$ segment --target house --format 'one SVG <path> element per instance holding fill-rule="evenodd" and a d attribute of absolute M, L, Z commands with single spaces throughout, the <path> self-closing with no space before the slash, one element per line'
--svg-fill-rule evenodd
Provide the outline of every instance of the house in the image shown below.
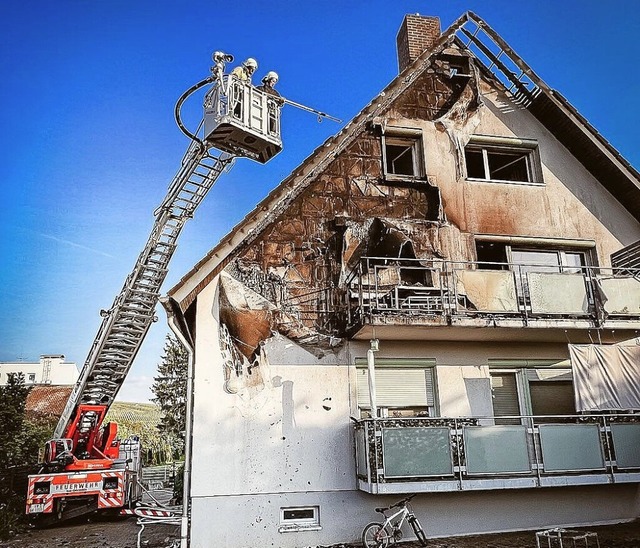
<path fill-rule="evenodd" d="M 25 407 L 26 417 L 31 420 L 36 421 L 50 422 L 53 426 L 58 421 L 71 394 L 73 389 L 73 385 L 51 385 L 39 384 L 31 387 L 27 396 Z"/>
<path fill-rule="evenodd" d="M 27 362 L 23 361 L 13 362 L 0 362 L 0 385 L 6 385 L 10 374 L 23 373 L 26 385 L 39 384 L 64 385 L 74 385 L 79 377 L 79 372 L 75 363 L 65 361 L 65 355 L 42 355 L 38 362 Z"/>
<path fill-rule="evenodd" d="M 438 18 L 406 15 L 397 37 L 400 74 L 341 131 L 316 150 L 170 291 L 165 303 L 173 330 L 191 348 L 193 413 L 187 467 L 191 507 L 190 546 L 243 547 L 265 545 L 287 548 L 357 541 L 364 526 L 377 517 L 373 508 L 390 504 L 408 493 L 418 493 L 412 503 L 429 537 L 631 520 L 638 517 L 640 469 L 640 399 L 635 371 L 640 360 L 640 286 L 636 242 L 640 241 L 640 175 L 559 93 L 549 88 L 483 20 L 468 12 L 441 34 Z"/>

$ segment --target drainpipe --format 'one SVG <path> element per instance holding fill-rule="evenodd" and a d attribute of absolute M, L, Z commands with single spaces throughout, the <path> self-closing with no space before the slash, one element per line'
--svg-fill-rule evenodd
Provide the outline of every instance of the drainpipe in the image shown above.
<path fill-rule="evenodd" d="M 189 548 L 189 542 L 190 492 L 191 474 L 192 446 L 193 412 L 193 390 L 194 368 L 194 345 L 181 310 L 177 302 L 172 297 L 164 297 L 159 300 L 167 312 L 168 326 L 185 349 L 188 355 L 186 397 L 185 438 L 185 456 L 183 490 L 183 507 L 181 521 L 181 527 L 180 548 Z"/>
<path fill-rule="evenodd" d="M 377 408 L 376 388 L 375 375 L 375 358 L 374 353 L 379 350 L 379 339 L 371 339 L 370 344 L 370 348 L 367 352 L 368 376 L 368 385 L 370 398 L 371 412 L 372 418 L 376 419 L 378 415 Z"/>

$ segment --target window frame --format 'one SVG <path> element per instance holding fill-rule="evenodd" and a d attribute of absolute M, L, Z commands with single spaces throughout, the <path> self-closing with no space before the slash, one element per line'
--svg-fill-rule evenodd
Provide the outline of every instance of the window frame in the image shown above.
<path fill-rule="evenodd" d="M 383 405 L 378 401 L 377 406 L 381 418 L 394 417 L 393 413 L 411 412 L 418 413 L 424 410 L 428 413 L 427 417 L 440 417 L 437 374 L 437 364 L 434 358 L 413 359 L 407 358 L 376 358 L 375 367 L 379 370 L 415 371 L 422 370 L 424 375 L 425 400 L 431 398 L 432 404 L 427 401 L 427 405 Z M 370 416 L 371 405 L 362 405 L 358 397 L 359 372 L 364 370 L 368 389 L 368 366 L 366 358 L 356 358 L 355 362 L 356 372 L 356 400 L 357 411 L 362 419 Z M 429 394 L 428 390 L 429 386 L 431 390 Z M 430 378 L 428 383 L 427 374 Z M 412 415 L 418 417 L 422 415 Z"/>
<path fill-rule="evenodd" d="M 464 148 L 465 179 L 470 182 L 491 183 L 537 186 L 545 186 L 544 182 L 539 150 L 538 141 L 534 139 L 503 137 L 480 135 L 473 135 Z M 507 179 L 491 178 L 491 169 L 489 163 L 489 155 L 492 151 L 497 154 L 504 153 L 521 153 L 525 159 L 528 180 L 524 181 Z M 482 153 L 484 177 L 469 177 L 469 163 L 467 157 L 467 150 Z"/>
<path fill-rule="evenodd" d="M 382 172 L 385 180 L 395 181 L 402 180 L 424 180 L 426 177 L 425 161 L 422 130 L 421 129 L 395 127 L 389 128 L 382 134 Z M 388 170 L 388 145 L 395 146 L 405 146 L 412 151 L 412 161 L 413 173 L 409 174 L 395 173 Z"/>
<path fill-rule="evenodd" d="M 320 523 L 320 505 L 306 505 L 304 506 L 292 506 L 280 507 L 279 527 L 278 531 L 281 533 L 303 531 L 301 530 L 314 531 L 322 530 Z M 307 518 L 287 519 L 284 514 L 289 511 L 307 511 L 312 510 L 313 517 Z"/>
<path fill-rule="evenodd" d="M 522 416 L 533 416 L 533 408 L 530 385 L 531 382 L 570 382 L 574 391 L 575 387 L 571 367 L 568 359 L 488 359 L 490 380 L 493 374 L 514 374 L 515 378 L 518 407 Z M 569 375 L 571 378 L 539 379 L 530 379 L 533 373 L 544 376 L 550 372 L 557 372 L 559 377 Z M 493 387 L 491 387 L 491 399 L 493 408 Z M 574 409 L 573 414 L 577 414 L 574 400 Z M 499 415 L 494 415 L 494 419 L 500 419 Z M 547 415 L 535 415 L 539 418 Z"/>
<path fill-rule="evenodd" d="M 552 241 L 538 240 L 534 238 L 503 237 L 487 235 L 476 235 L 474 239 L 475 258 L 477 263 L 487 265 L 481 268 L 496 269 L 498 265 L 502 265 L 502 270 L 507 269 L 514 270 L 513 265 L 524 266 L 530 263 L 516 263 L 513 258 L 513 252 L 525 253 L 530 252 L 555 253 L 558 258 L 558 272 L 563 273 L 570 273 L 576 270 L 584 273 L 590 268 L 599 266 L 595 242 L 575 241 L 568 240 L 560 241 Z M 481 260 L 478 255 L 478 244 L 491 244 L 501 246 L 504 251 L 505 263 Z M 579 267 L 567 261 L 567 255 L 578 255 L 582 257 L 584 263 Z"/>

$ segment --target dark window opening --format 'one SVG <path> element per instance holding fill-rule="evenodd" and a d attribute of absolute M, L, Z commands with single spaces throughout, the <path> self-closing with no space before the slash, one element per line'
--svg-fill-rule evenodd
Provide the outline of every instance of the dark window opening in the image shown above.
<path fill-rule="evenodd" d="M 524 153 L 494 152 L 487 152 L 487 156 L 489 167 L 489 178 L 495 180 L 520 181 L 530 181 L 528 165 L 528 154 Z"/>
<path fill-rule="evenodd" d="M 489 269 L 494 270 L 507 269 L 507 253 L 506 246 L 500 242 L 478 241 L 476 243 L 476 252 L 479 269 Z"/>
<path fill-rule="evenodd" d="M 485 171 L 483 155 L 481 150 L 465 149 L 465 156 L 467 167 L 467 176 L 470 178 L 476 178 L 481 179 L 485 178 Z"/>
<path fill-rule="evenodd" d="M 287 509 L 283 510 L 283 519 L 287 521 L 292 520 L 309 520 L 315 519 L 315 512 L 313 508 L 306 508 L 302 509 Z"/>
<path fill-rule="evenodd" d="M 384 166 L 385 174 L 393 176 L 422 177 L 423 175 L 421 151 L 420 140 L 418 136 L 414 137 L 402 137 L 386 136 L 383 139 L 384 153 Z"/>
<path fill-rule="evenodd" d="M 387 173 L 399 175 L 415 175 L 414 171 L 413 146 L 391 145 L 387 145 L 386 152 L 387 165 L 386 168 Z"/>
<path fill-rule="evenodd" d="M 530 146 L 522 147 L 515 146 L 509 147 L 478 143 L 472 143 L 465 148 L 465 159 L 467 174 L 467 178 L 491 181 L 517 182 L 524 183 L 541 182 L 540 170 L 537 157 L 534 153 L 536 148 Z"/>

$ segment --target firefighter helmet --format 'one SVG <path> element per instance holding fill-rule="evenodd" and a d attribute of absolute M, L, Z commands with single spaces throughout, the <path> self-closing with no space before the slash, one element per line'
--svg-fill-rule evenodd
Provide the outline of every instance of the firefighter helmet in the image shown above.
<path fill-rule="evenodd" d="M 262 82 L 265 83 L 269 81 L 273 81 L 273 84 L 277 83 L 279 78 L 277 73 L 273 71 L 270 71 L 263 77 Z"/>
<path fill-rule="evenodd" d="M 253 58 L 249 58 L 244 61 L 243 65 L 246 69 L 252 71 L 250 72 L 254 72 L 258 67 L 257 61 Z"/>

